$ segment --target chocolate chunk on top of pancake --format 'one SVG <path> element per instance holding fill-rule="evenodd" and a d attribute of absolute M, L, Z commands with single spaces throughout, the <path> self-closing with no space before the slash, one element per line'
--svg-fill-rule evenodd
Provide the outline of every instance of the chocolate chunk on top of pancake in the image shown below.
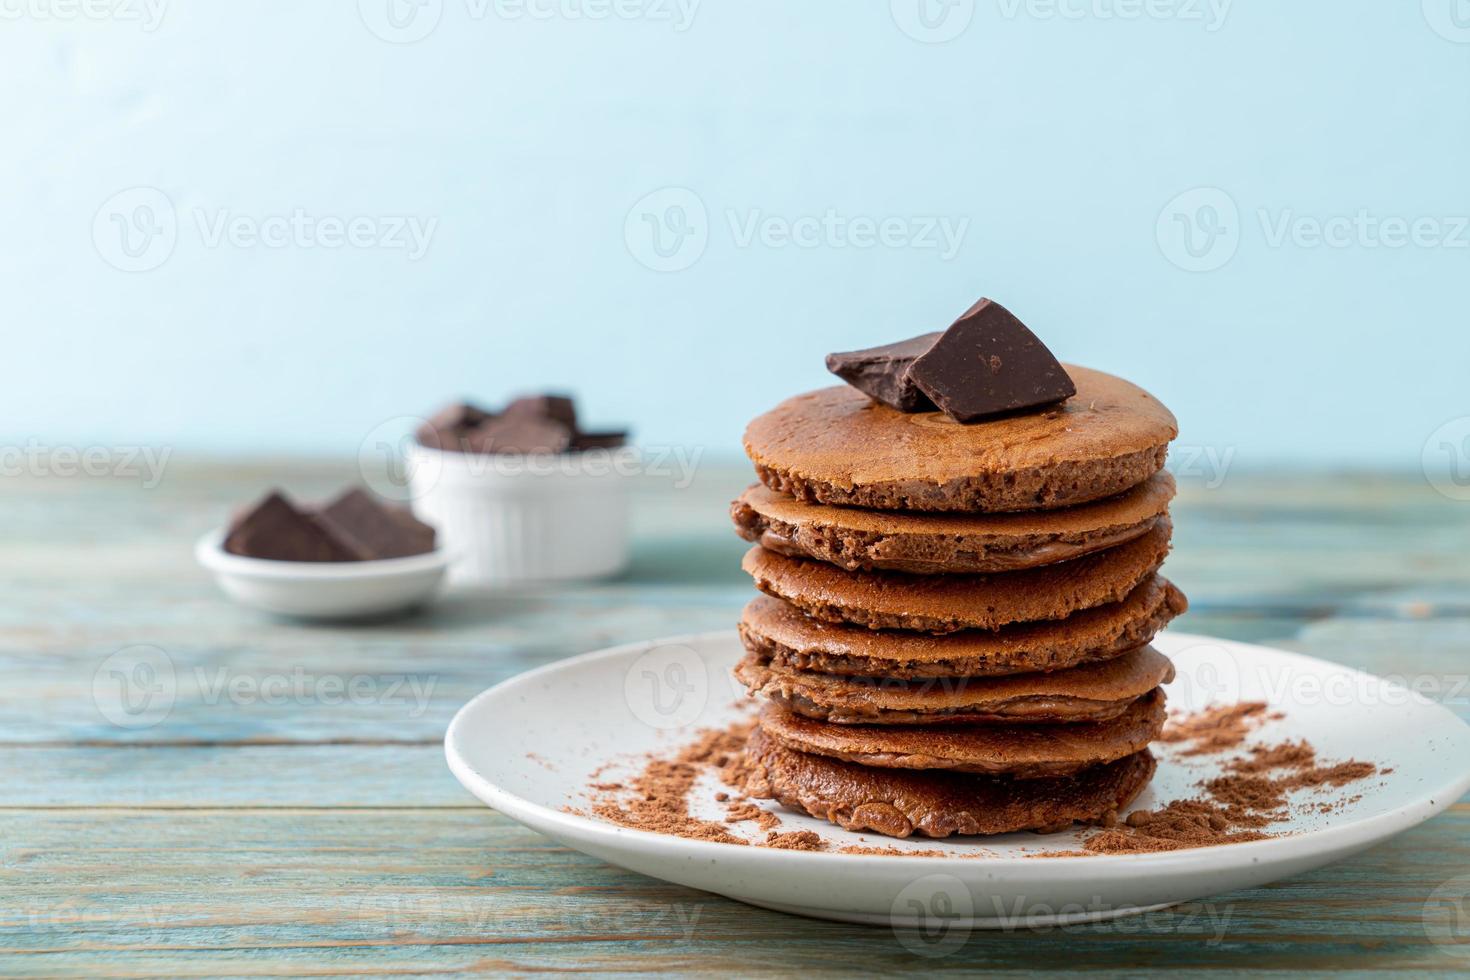
<path fill-rule="evenodd" d="M 1077 393 L 1075 384 L 1052 353 L 1009 309 L 983 297 L 950 326 L 908 369 L 906 377 L 949 417 L 966 424 L 990 416 L 1034 408 L 1067 399 Z"/>
<path fill-rule="evenodd" d="M 731 517 L 740 536 L 781 554 L 819 559 L 849 570 L 888 570 L 919 574 L 999 572 L 1047 565 L 1109 548 L 1145 534 L 1166 511 L 1175 491 L 1174 478 L 1161 470 L 1142 484 L 1114 497 L 1063 510 L 997 514 L 918 513 L 866 510 L 805 502 L 756 483 L 731 504 Z"/>
<path fill-rule="evenodd" d="M 1101 822 L 1125 809 L 1149 782 L 1156 764 L 1147 749 L 1069 777 L 1023 780 L 954 772 L 874 768 L 788 749 L 757 729 L 746 745 L 746 791 L 751 797 L 771 799 L 852 831 L 872 831 L 901 839 L 916 834 L 937 838 L 955 835 L 990 835 L 1022 831 L 1059 831 L 1075 823 Z"/>
<path fill-rule="evenodd" d="M 761 711 L 760 730 L 786 748 L 879 768 L 938 769 L 987 774 L 1005 774 L 1020 779 L 1064 776 L 1141 751 L 1160 734 L 1165 720 L 1165 695 L 1160 688 L 1130 704 L 1122 714 L 1106 721 L 1070 724 L 933 726 L 929 725 L 850 725 L 814 720 L 769 702 Z"/>
<path fill-rule="evenodd" d="M 937 407 L 918 387 L 909 375 L 909 368 L 917 358 L 927 353 L 942 334 L 937 331 L 894 343 L 861 350 L 829 354 L 826 358 L 827 369 L 850 385 L 879 402 L 903 412 L 933 411 Z"/>
<path fill-rule="evenodd" d="M 909 575 L 897 572 L 846 572 L 824 562 L 787 557 L 755 545 L 741 564 L 760 590 L 792 603 L 808 615 L 829 622 L 848 622 L 873 628 L 945 633 L 965 629 L 997 629 L 1012 623 L 1061 619 L 1076 611 L 1119 601 L 1157 570 L 1168 552 L 1171 524 L 1163 517 L 1144 535 L 1117 547 L 1056 564 L 1014 572 L 968 575 Z"/>
<path fill-rule="evenodd" d="M 1150 647 L 1143 647 L 1116 658 L 1054 672 L 978 677 L 908 679 L 845 676 L 813 673 L 770 664 L 751 653 L 733 671 L 752 696 L 763 697 L 800 715 L 840 724 L 931 724 L 1068 723 L 1109 720 L 1124 714 L 1130 704 L 1173 678 L 1171 661 Z"/>
<path fill-rule="evenodd" d="M 887 510 L 999 512 L 1061 508 L 1112 496 L 1144 481 L 1163 466 L 1168 442 L 1178 434 L 1173 414 L 1143 389 L 1109 374 L 1069 365 L 1065 368 L 1077 387 L 1077 395 L 1050 408 L 964 425 L 938 413 L 907 414 L 874 402 L 861 392 L 844 385 L 797 395 L 753 420 L 745 431 L 744 446 L 763 484 L 808 501 Z"/>

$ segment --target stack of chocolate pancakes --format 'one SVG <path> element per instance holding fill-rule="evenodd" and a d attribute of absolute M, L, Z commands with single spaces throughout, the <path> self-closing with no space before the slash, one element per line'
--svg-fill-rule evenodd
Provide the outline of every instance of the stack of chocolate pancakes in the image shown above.
<path fill-rule="evenodd" d="M 1173 478 L 1161 468 L 1177 427 L 1171 413 L 1147 392 L 1121 379 L 1085 368 L 1064 365 L 1076 393 L 1059 402 L 964 424 L 942 411 L 902 410 L 846 385 L 792 397 L 748 425 L 744 444 L 761 480 L 731 505 L 739 535 L 755 543 L 742 562 L 762 593 L 745 607 L 739 630 L 747 653 L 735 674 L 765 705 L 747 747 L 748 792 L 844 826 L 899 837 L 1057 830 L 1078 822 L 1107 822 L 1146 786 L 1155 768 L 1148 746 L 1161 732 L 1172 665 L 1148 643 L 1187 604 L 1182 593 L 1158 573 L 1170 544 Z"/>

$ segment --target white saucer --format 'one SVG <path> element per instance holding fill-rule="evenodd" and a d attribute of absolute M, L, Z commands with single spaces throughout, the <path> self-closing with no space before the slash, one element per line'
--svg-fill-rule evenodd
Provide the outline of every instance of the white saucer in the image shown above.
<path fill-rule="evenodd" d="M 1447 808 L 1470 789 L 1470 728 L 1447 710 L 1397 685 L 1327 662 L 1275 649 L 1183 634 L 1161 634 L 1154 645 L 1175 660 L 1179 678 L 1168 687 L 1171 710 L 1194 711 L 1208 704 L 1265 699 L 1286 718 L 1266 723 L 1252 742 L 1308 739 L 1323 761 L 1367 760 L 1389 771 L 1329 792 L 1293 793 L 1294 803 L 1332 803 L 1329 811 L 1294 805 L 1291 819 L 1268 827 L 1275 839 L 1162 853 L 1035 858 L 1037 854 L 1075 850 L 1082 833 L 974 838 L 892 840 L 875 834 L 856 834 L 764 801 L 788 830 L 811 829 L 833 844 L 833 851 L 805 852 L 699 841 L 623 828 L 567 809 L 589 810 L 589 783 L 638 769 L 638 754 L 675 748 L 700 728 L 726 725 L 746 713 L 744 690 L 728 673 L 743 652 L 734 630 L 639 643 L 587 654 L 517 676 L 477 696 L 454 717 L 444 741 L 450 767 L 463 786 L 501 813 L 576 850 L 651 876 L 769 908 L 828 919 L 919 928 L 927 936 L 979 928 L 1009 928 L 1101 920 L 1258 885 L 1324 865 L 1394 836 Z M 1196 783 L 1219 772 L 1211 757 L 1184 758 L 1171 746 L 1155 746 L 1160 771 L 1134 807 L 1149 808 L 1198 794 Z M 944 857 L 832 853 L 848 844 L 946 852 Z M 710 784 L 695 815 L 720 819 Z M 748 822 L 731 831 L 756 836 Z"/>
<path fill-rule="evenodd" d="M 202 566 L 213 573 L 222 590 L 237 602 L 276 614 L 311 619 L 345 619 L 381 616 L 422 604 L 439 588 L 452 558 L 442 549 L 411 557 L 355 562 L 299 562 L 258 559 L 231 554 L 223 550 L 224 530 L 214 530 L 197 542 L 194 555 Z"/>

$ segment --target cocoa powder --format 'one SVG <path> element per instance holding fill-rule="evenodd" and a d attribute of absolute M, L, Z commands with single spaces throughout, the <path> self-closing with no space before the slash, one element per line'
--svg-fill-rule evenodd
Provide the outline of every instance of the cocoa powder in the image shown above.
<path fill-rule="evenodd" d="M 1157 741 L 1168 744 L 1187 743 L 1187 747 L 1177 754 L 1185 757 L 1212 754 L 1239 747 L 1253 730 L 1270 720 L 1279 720 L 1283 715 L 1269 712 L 1266 702 L 1242 702 L 1234 704 L 1213 707 L 1191 715 L 1171 719 Z"/>
<path fill-rule="evenodd" d="M 788 850 L 811 851 L 817 851 L 824 850 L 827 846 L 827 842 L 815 833 L 811 831 L 793 831 L 782 833 L 771 831 L 761 846 Z"/>
<path fill-rule="evenodd" d="M 1313 747 L 1303 739 L 1253 747 L 1222 762 L 1223 774 L 1201 782 L 1199 797 L 1172 801 L 1153 811 L 1136 811 L 1120 824 L 1114 815 L 1082 842 L 1082 850 L 1034 853 L 1031 857 L 1047 857 L 1158 852 L 1259 840 L 1273 836 L 1264 829 L 1290 815 L 1289 792 L 1337 788 L 1387 770 L 1360 759 L 1321 764 Z M 624 781 L 593 781 L 594 815 L 624 826 L 700 840 L 807 851 L 826 850 L 830 843 L 812 831 L 780 832 L 781 819 L 742 795 L 746 771 L 743 746 L 755 723 L 743 720 L 725 729 L 702 730 L 692 742 L 666 757 L 648 755 L 640 772 Z M 1281 718 L 1260 701 L 1216 707 L 1171 721 L 1160 741 L 1180 746 L 1175 754 L 1191 757 L 1222 754 L 1238 747 L 1260 724 Z M 724 822 L 694 817 L 688 796 L 701 775 L 715 773 L 734 793 L 721 790 L 713 797 L 725 807 Z M 936 849 L 904 850 L 893 847 L 846 846 L 840 853 L 941 857 L 956 855 Z M 730 825 L 755 821 L 765 840 L 750 841 L 730 831 Z M 1329 813 L 1361 797 L 1306 804 L 1307 811 Z M 957 856 L 987 856 L 980 848 Z"/>
<path fill-rule="evenodd" d="M 649 757 L 641 771 L 626 782 L 600 782 L 592 785 L 599 795 L 592 808 L 594 815 L 623 826 L 693 839 L 747 845 L 747 840 L 731 833 L 724 824 L 694 817 L 690 812 L 688 794 L 701 774 L 711 769 L 723 772 L 739 768 L 744 743 L 752 726 L 752 722 L 742 722 L 723 730 L 711 729 L 700 731 L 694 741 L 680 749 L 670 758 Z"/>
<path fill-rule="evenodd" d="M 1315 749 L 1304 740 L 1250 748 L 1246 753 L 1224 762 L 1225 774 L 1202 782 L 1203 797 L 1172 802 L 1157 810 L 1131 813 L 1123 826 L 1094 834 L 1083 843 L 1086 852 L 1099 854 L 1146 853 L 1251 841 L 1271 837 L 1262 829 L 1289 816 L 1289 792 L 1299 789 L 1337 787 L 1375 774 L 1379 769 L 1372 763 L 1354 760 L 1319 766 Z M 1267 713 L 1264 702 L 1251 702 L 1207 710 L 1173 722 L 1162 741 L 1189 744 L 1180 754 L 1190 756 L 1216 754 L 1239 745 L 1254 727 L 1280 716 Z M 1308 808 L 1323 812 L 1320 802 Z"/>

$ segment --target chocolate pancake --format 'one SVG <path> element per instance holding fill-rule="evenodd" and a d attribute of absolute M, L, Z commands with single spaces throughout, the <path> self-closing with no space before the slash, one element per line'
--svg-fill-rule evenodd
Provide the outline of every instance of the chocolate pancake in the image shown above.
<path fill-rule="evenodd" d="M 906 413 L 876 402 L 853 387 L 838 386 L 795 396 L 753 420 L 746 429 L 743 443 L 761 481 L 772 488 L 812 502 L 890 510 L 985 512 L 1063 508 L 1112 496 L 1145 481 L 1163 466 L 1168 443 L 1178 434 L 1175 418 L 1158 400 L 1134 384 L 1101 372 L 1067 365 L 1078 393 L 1056 406 L 962 425 L 939 412 Z"/>
<path fill-rule="evenodd" d="M 778 553 L 822 560 L 848 570 L 888 570 L 915 573 L 981 573 L 1025 569 L 1074 558 L 1121 544 L 1145 534 L 1166 511 L 1176 487 L 1171 475 L 1162 470 L 1142 484 L 1115 497 L 1060 510 L 1001 514 L 934 514 L 863 510 L 805 502 L 756 483 L 731 504 L 731 515 L 740 536 Z"/>
<path fill-rule="evenodd" d="M 755 545 L 741 563 L 761 591 L 792 603 L 808 615 L 827 622 L 849 622 L 874 628 L 943 633 L 964 629 L 997 629 L 1011 623 L 1062 619 L 1079 610 L 1119 601 L 1155 572 L 1168 553 L 1171 527 L 1166 516 L 1144 535 L 1120 546 L 1064 562 L 1020 571 L 978 575 L 912 575 L 896 572 L 847 572 L 821 561 L 788 557 Z"/>
<path fill-rule="evenodd" d="M 733 671 L 753 696 L 761 696 L 802 716 L 835 723 L 891 725 L 1064 723 L 1105 721 L 1121 716 L 1134 701 L 1174 678 L 1171 661 L 1150 647 L 1143 647 L 1112 659 L 1060 671 L 987 677 L 910 680 L 819 674 L 763 664 L 757 655 L 749 654 Z"/>
<path fill-rule="evenodd" d="M 1135 588 L 1122 601 L 1075 613 L 1064 620 L 1010 625 L 996 631 L 967 630 L 943 635 L 871 630 L 861 626 L 827 623 L 808 617 L 786 601 L 759 595 L 746 605 L 739 628 L 744 646 L 764 663 L 795 670 L 868 677 L 933 678 L 973 677 L 1056 670 L 1113 657 L 1149 642 L 1158 631 L 1188 607 L 1184 594 L 1157 573 Z"/>
<path fill-rule="evenodd" d="M 1098 823 L 1126 808 L 1146 786 L 1156 766 L 1147 749 L 1069 777 L 1023 780 L 940 771 L 877 769 L 787 749 L 757 729 L 745 747 L 749 772 L 744 791 L 754 797 L 771 799 L 852 831 L 872 831 L 900 839 L 915 834 L 938 838 L 954 835 L 989 835 L 1028 830 L 1049 832 L 1062 830 L 1076 822 Z"/>
<path fill-rule="evenodd" d="M 760 714 L 760 728 L 769 738 L 794 751 L 826 756 L 871 767 L 909 769 L 939 769 L 1027 779 L 1069 775 L 1143 750 L 1161 732 L 1165 719 L 1165 698 L 1161 689 L 1131 703 L 1121 715 L 1109 721 L 1051 725 L 951 726 L 840 725 L 808 718 L 774 704 L 767 704 Z"/>

